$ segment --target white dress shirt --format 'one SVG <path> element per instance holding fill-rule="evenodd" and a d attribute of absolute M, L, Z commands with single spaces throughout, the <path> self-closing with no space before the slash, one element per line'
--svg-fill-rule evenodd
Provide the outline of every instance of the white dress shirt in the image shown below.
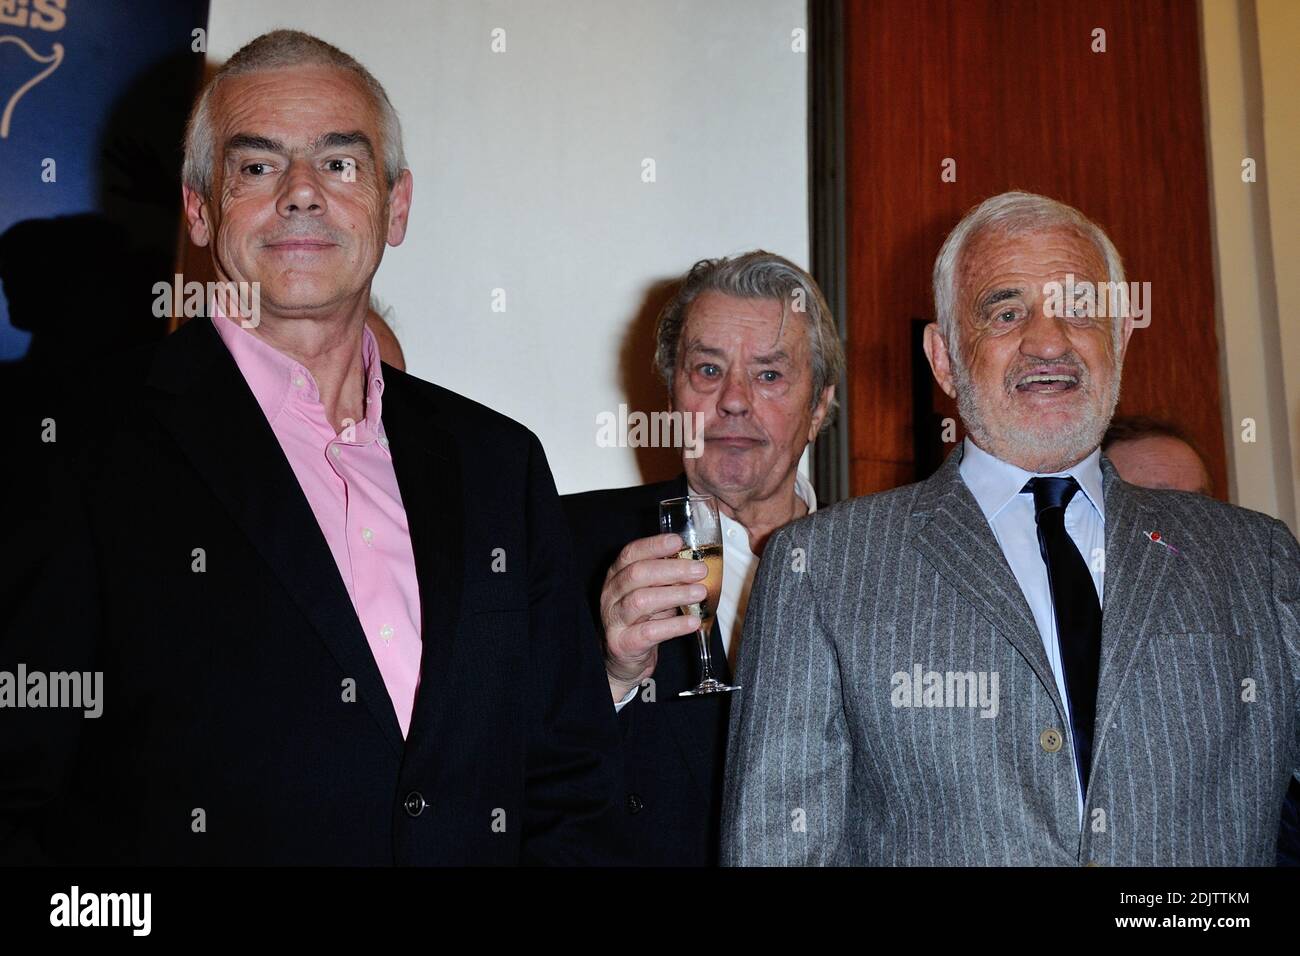
<path fill-rule="evenodd" d="M 720 637 L 733 674 L 750 591 L 757 571 L 758 557 L 751 551 L 748 531 L 741 523 L 720 512 L 724 550 L 723 581 L 714 626 L 720 629 Z M 816 512 L 816 495 L 812 485 L 802 473 L 796 471 L 794 494 L 806 504 L 809 514 Z"/>
<path fill-rule="evenodd" d="M 1032 493 L 1021 491 L 1027 482 L 1038 475 L 1002 461 L 982 450 L 967 437 L 959 472 L 984 514 L 1031 609 L 1069 721 L 1069 705 L 1047 570 L 1038 545 L 1036 512 Z M 1082 492 L 1074 494 L 1065 511 L 1065 528 L 1087 564 L 1102 606 L 1104 575 L 1104 507 L 1100 449 L 1095 449 L 1091 454 L 1068 470 L 1052 475 L 1074 477 Z M 1074 760 L 1080 822 L 1083 814 L 1083 791 Z"/>
<path fill-rule="evenodd" d="M 720 637 L 732 671 L 734 673 L 747 602 L 756 573 L 759 559 L 751 550 L 748 530 L 739 522 L 720 512 L 723 547 L 723 581 L 713 626 L 720 629 Z M 809 514 L 816 511 L 816 493 L 809 480 L 800 472 L 796 471 L 794 493 L 806 504 Z M 615 707 L 619 712 L 636 694 L 640 688 L 635 686 Z M 688 487 L 688 494 L 697 495 L 696 491 Z M 694 635 L 688 635 L 690 640 L 695 641 Z"/>

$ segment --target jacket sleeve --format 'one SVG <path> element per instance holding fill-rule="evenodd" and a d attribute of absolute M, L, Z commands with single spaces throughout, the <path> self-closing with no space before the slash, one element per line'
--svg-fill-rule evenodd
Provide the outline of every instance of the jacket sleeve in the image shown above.
<path fill-rule="evenodd" d="M 1290 531 L 1281 521 L 1272 520 L 1270 555 L 1273 601 L 1284 650 L 1291 662 L 1291 669 L 1297 684 L 1294 697 L 1297 702 L 1297 711 L 1293 718 L 1293 732 L 1290 739 L 1292 777 L 1283 803 L 1278 839 L 1278 864 L 1288 866 L 1300 866 L 1300 546 Z"/>
<path fill-rule="evenodd" d="M 523 847 L 523 862 L 566 865 L 619 863 L 625 859 L 615 811 L 616 781 L 622 778 L 619 732 L 601 657 L 600 644 L 577 583 L 568 530 L 545 455 L 535 436 L 530 435 L 527 485 L 529 594 L 530 610 L 530 697 Z"/>
<path fill-rule="evenodd" d="M 843 707 L 839 666 L 833 641 L 818 616 L 813 577 L 817 555 L 809 548 L 808 522 L 800 522 L 775 533 L 766 546 L 752 590 L 744 627 L 738 678 L 741 689 L 732 705 L 723 805 L 722 862 L 726 866 L 839 865 L 848 863 L 847 828 L 852 753 Z"/>

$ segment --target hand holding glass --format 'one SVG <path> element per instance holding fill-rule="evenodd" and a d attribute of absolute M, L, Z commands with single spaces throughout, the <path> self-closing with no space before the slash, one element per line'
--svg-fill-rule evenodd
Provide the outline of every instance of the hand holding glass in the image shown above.
<path fill-rule="evenodd" d="M 723 554 L 720 519 L 715 499 L 710 496 L 689 496 L 661 501 L 659 507 L 661 531 L 681 536 L 685 547 L 676 555 L 678 559 L 704 561 L 707 567 L 707 575 L 703 582 L 708 592 L 704 601 L 680 607 L 681 614 L 694 614 L 700 618 L 701 626 L 697 633 L 701 660 L 702 680 L 696 688 L 681 692 L 678 696 L 691 696 L 734 691 L 741 688 L 721 683 L 712 677 L 709 641 L 722 586 Z"/>

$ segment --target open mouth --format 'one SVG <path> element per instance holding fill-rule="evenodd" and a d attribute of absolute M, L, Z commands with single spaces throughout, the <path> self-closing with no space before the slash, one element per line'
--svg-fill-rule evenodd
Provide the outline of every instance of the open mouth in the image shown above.
<path fill-rule="evenodd" d="M 1079 385 L 1079 378 L 1071 374 L 1033 374 L 1022 377 L 1015 386 L 1017 391 L 1039 393 L 1060 393 L 1075 390 Z"/>

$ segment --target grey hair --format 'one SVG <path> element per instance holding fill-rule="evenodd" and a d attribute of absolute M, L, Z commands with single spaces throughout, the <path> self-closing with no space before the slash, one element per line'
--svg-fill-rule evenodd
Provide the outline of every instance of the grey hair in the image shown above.
<path fill-rule="evenodd" d="M 690 306 L 700 295 L 710 292 L 741 298 L 782 302 L 782 326 L 791 312 L 802 313 L 806 316 L 813 374 L 812 406 L 816 406 L 825 388 L 838 385 L 845 371 L 844 349 L 829 304 L 812 276 L 784 257 L 760 249 L 731 258 L 702 259 L 692 266 L 669 301 L 662 308 L 656 322 L 654 367 L 671 394 L 674 386 L 680 353 L 681 337 Z M 832 399 L 821 426 L 823 430 L 829 426 L 838 405 L 837 397 Z"/>
<path fill-rule="evenodd" d="M 399 118 L 383 87 L 369 71 L 351 56 L 331 44 L 304 32 L 281 29 L 262 34 L 239 49 L 214 75 L 201 92 L 191 112 L 186 131 L 182 179 L 187 186 L 204 196 L 209 196 L 213 181 L 213 164 L 217 146 L 212 124 L 211 105 L 216 90 L 222 81 L 229 77 L 300 66 L 327 66 L 350 72 L 359 78 L 371 96 L 379 113 L 383 172 L 390 190 L 406 165 Z"/>
<path fill-rule="evenodd" d="M 960 363 L 960 334 L 956 312 L 957 290 L 957 271 L 962 254 L 975 237 L 987 230 L 996 230 L 1010 236 L 1057 227 L 1073 229 L 1092 242 L 1105 260 L 1109 281 L 1113 286 L 1125 282 L 1121 257 L 1104 230 L 1073 207 L 1041 195 L 1018 191 L 1010 191 L 991 197 L 969 211 L 947 237 L 934 264 L 932 281 L 937 322 L 952 362 Z M 1114 335 L 1119 340 L 1122 321 L 1116 316 Z"/>

